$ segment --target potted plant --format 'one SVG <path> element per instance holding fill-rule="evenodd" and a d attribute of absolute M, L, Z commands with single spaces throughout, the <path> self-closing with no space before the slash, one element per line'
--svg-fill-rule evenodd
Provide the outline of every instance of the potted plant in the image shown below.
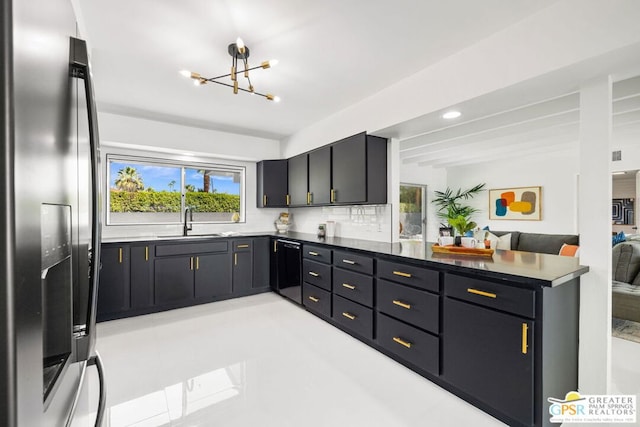
<path fill-rule="evenodd" d="M 437 206 L 437 216 L 443 220 L 443 227 L 445 222 L 451 227 L 456 230 L 458 236 L 462 236 L 477 227 L 477 224 L 471 220 L 471 216 L 479 210 L 463 203 L 464 200 L 468 200 L 484 189 L 485 183 L 482 183 L 464 191 L 461 188 L 454 192 L 449 186 L 444 192 L 439 191 L 435 191 L 436 198 L 432 199 L 432 203 Z"/>

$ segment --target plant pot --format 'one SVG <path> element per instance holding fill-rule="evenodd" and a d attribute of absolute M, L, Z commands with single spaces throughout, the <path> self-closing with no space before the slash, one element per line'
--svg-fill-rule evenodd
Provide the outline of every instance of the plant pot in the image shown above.
<path fill-rule="evenodd" d="M 460 235 L 456 236 L 455 235 L 454 241 L 454 245 L 457 246 L 461 246 L 461 237 L 463 236 L 458 236 Z"/>

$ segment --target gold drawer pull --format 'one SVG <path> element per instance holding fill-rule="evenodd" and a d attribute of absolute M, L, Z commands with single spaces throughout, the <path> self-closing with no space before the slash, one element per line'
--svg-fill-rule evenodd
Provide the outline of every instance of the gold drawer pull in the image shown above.
<path fill-rule="evenodd" d="M 287 206 L 290 205 L 290 196 L 288 193 L 286 196 L 286 204 Z"/>
<path fill-rule="evenodd" d="M 267 206 L 267 195 L 263 195 L 263 206 Z"/>
<path fill-rule="evenodd" d="M 239 244 L 241 245 L 237 245 L 237 248 L 249 248 L 249 244 Z"/>
<path fill-rule="evenodd" d="M 413 277 L 412 276 L 411 274 L 398 271 L 393 271 L 393 274 L 399 276 L 409 278 Z"/>
<path fill-rule="evenodd" d="M 312 256 L 319 256 L 319 254 L 318 253 L 313 251 L 309 251 L 308 254 Z"/>
<path fill-rule="evenodd" d="M 347 318 L 351 320 L 355 320 L 356 318 L 356 316 L 351 314 L 347 312 L 343 312 L 342 315 Z"/>
<path fill-rule="evenodd" d="M 123 249 L 121 248 L 119 248 L 119 263 L 122 263 L 123 259 Z"/>
<path fill-rule="evenodd" d="M 148 261 L 149 259 L 149 248 L 147 245 L 145 248 L 145 261 Z"/>
<path fill-rule="evenodd" d="M 411 305 L 400 301 L 398 300 L 393 300 L 392 302 L 393 304 L 401 307 L 407 309 L 411 309 Z"/>
<path fill-rule="evenodd" d="M 343 259 L 342 262 L 350 265 L 355 265 L 356 263 L 356 262 L 351 260 L 345 259 Z"/>
<path fill-rule="evenodd" d="M 393 341 L 405 347 L 410 349 L 412 344 L 411 343 L 404 340 L 399 337 L 393 337 Z"/>
<path fill-rule="evenodd" d="M 471 288 L 468 288 L 467 291 L 469 293 L 491 298 L 497 298 L 497 296 L 496 294 L 483 291 Z"/>
<path fill-rule="evenodd" d="M 525 322 L 522 325 L 522 354 L 527 354 L 528 346 L 528 326 Z"/>
<path fill-rule="evenodd" d="M 319 277 L 319 274 L 312 271 L 311 270 L 308 274 L 314 277 Z"/>
<path fill-rule="evenodd" d="M 355 290 L 356 288 L 357 287 L 346 283 L 343 283 L 342 286 L 346 288 L 351 290 Z"/>
<path fill-rule="evenodd" d="M 319 302 L 319 298 L 313 296 L 309 296 L 308 299 L 316 303 Z"/>

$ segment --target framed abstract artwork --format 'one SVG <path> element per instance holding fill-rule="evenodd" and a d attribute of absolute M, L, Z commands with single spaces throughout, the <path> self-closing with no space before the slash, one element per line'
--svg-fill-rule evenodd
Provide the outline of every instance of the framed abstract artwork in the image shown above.
<path fill-rule="evenodd" d="M 634 214 L 634 198 L 614 198 L 612 201 L 612 219 L 614 224 L 619 225 L 634 225 L 635 221 Z"/>
<path fill-rule="evenodd" d="M 489 220 L 533 220 L 538 221 L 542 219 L 541 211 L 542 207 L 541 194 L 541 186 L 535 187 L 522 187 L 516 188 L 494 189 L 489 190 Z"/>

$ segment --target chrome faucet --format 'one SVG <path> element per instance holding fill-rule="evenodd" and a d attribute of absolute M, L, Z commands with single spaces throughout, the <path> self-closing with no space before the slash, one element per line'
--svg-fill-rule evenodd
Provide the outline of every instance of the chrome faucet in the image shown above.
<path fill-rule="evenodd" d="M 187 236 L 189 231 L 193 230 L 192 229 L 193 216 L 193 212 L 191 207 L 186 207 L 184 214 L 183 236 Z"/>

